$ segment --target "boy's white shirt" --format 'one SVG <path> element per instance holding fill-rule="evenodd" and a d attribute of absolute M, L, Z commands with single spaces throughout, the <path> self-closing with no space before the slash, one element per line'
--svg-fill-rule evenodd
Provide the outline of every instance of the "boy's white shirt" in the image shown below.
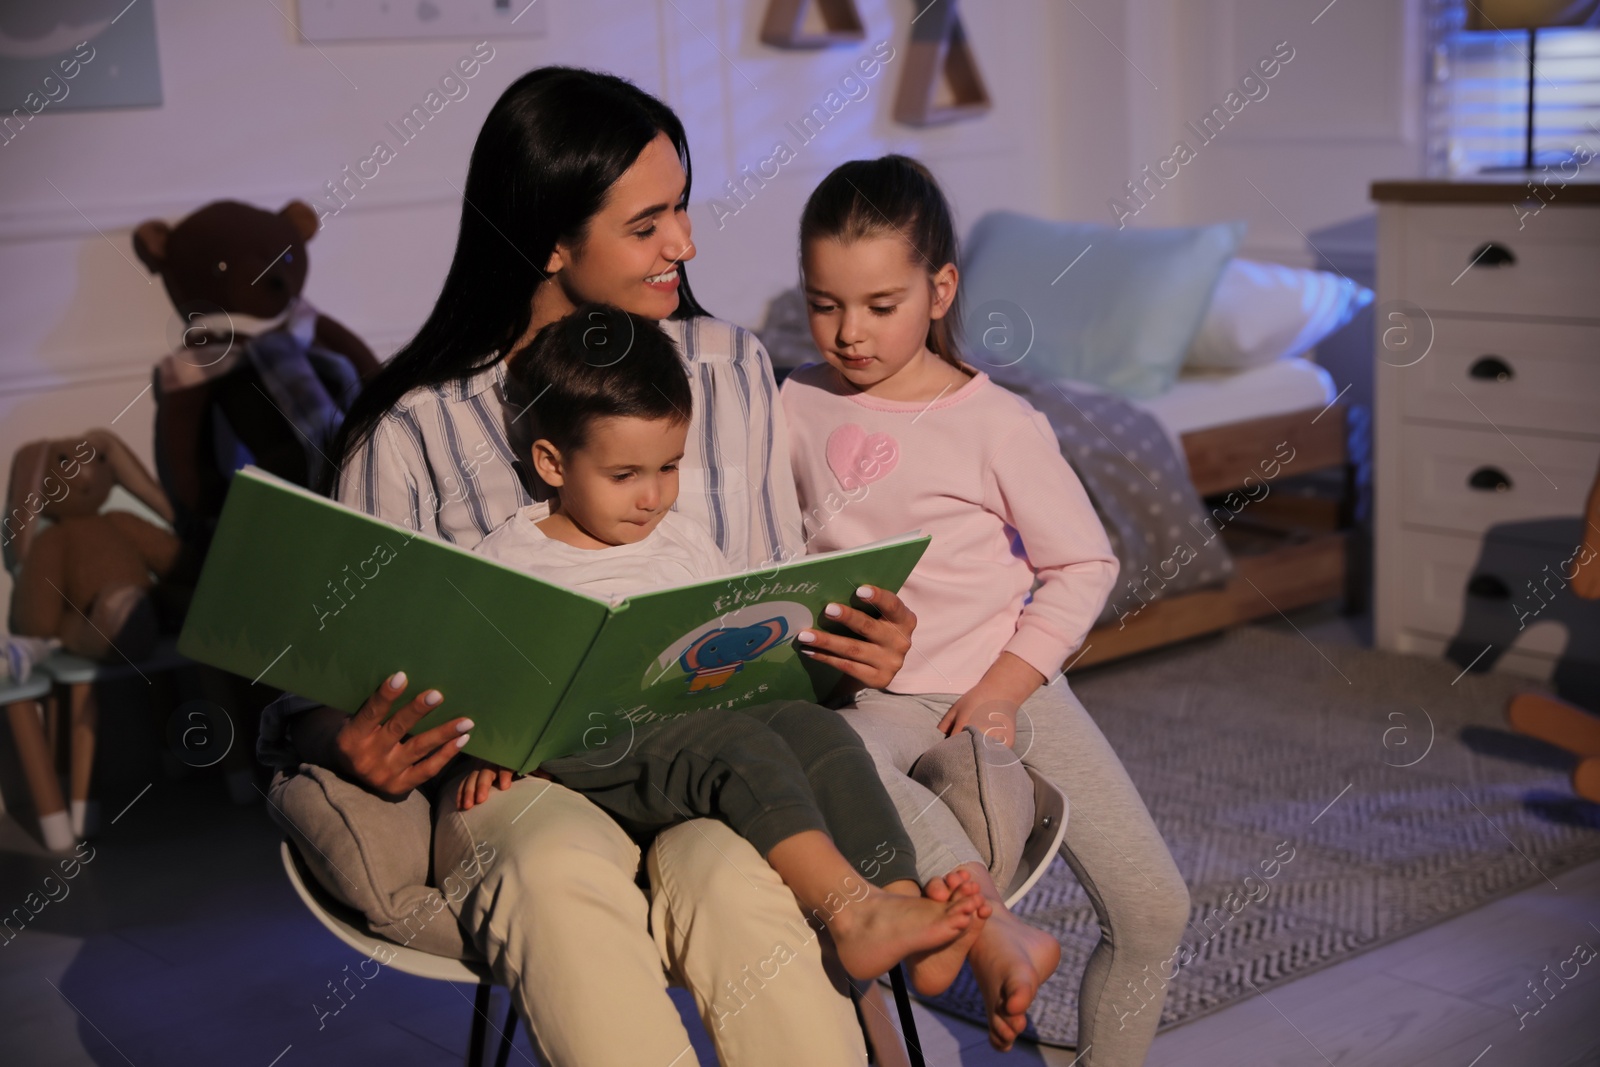
<path fill-rule="evenodd" d="M 707 529 L 698 520 L 671 510 L 648 536 L 635 543 L 598 549 L 581 549 L 548 537 L 535 525 L 551 514 L 548 502 L 524 506 L 478 542 L 471 551 L 593 596 L 634 595 L 658 588 L 690 584 L 723 576 L 732 570 Z"/>

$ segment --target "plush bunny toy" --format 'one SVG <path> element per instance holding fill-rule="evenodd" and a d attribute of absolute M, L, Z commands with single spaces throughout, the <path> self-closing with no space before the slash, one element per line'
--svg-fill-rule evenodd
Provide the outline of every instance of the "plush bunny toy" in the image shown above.
<path fill-rule="evenodd" d="M 4 526 L 8 558 L 20 562 L 11 608 L 11 630 L 21 636 L 58 640 L 67 651 L 93 659 L 138 659 L 149 654 L 156 640 L 164 590 L 152 593 L 158 579 L 172 574 L 179 566 L 180 542 L 173 534 L 127 511 L 100 511 L 115 484 L 120 484 L 169 523 L 174 515 L 166 494 L 124 442 L 109 430 L 95 429 L 75 438 L 33 442 L 20 448 L 13 460 Z M 41 516 L 54 521 L 47 526 L 38 521 Z"/>

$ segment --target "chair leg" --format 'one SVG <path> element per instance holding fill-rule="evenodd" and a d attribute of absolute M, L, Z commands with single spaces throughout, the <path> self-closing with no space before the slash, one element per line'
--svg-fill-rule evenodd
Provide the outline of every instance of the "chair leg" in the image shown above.
<path fill-rule="evenodd" d="M 905 1044 L 891 1017 L 891 996 L 879 982 L 867 982 L 860 992 L 861 1016 L 864 1023 L 871 1062 L 879 1067 L 911 1067 Z"/>
<path fill-rule="evenodd" d="M 54 851 L 69 849 L 75 844 L 69 818 L 41 722 L 41 715 L 37 702 L 29 700 L 12 703 L 7 708 L 11 728 L 40 823 L 45 846 Z"/>
<path fill-rule="evenodd" d="M 912 1067 L 926 1067 L 920 1048 L 920 1040 L 917 1031 L 902 966 L 897 965 L 889 971 L 891 983 L 902 1027 L 902 1032 Z"/>
<path fill-rule="evenodd" d="M 848 979 L 847 986 L 858 1024 L 862 1031 L 867 1048 L 867 1061 L 869 1065 L 876 1065 L 878 1061 L 874 1041 L 861 1005 L 861 992 L 857 987 L 853 979 Z"/>
<path fill-rule="evenodd" d="M 171 671 L 153 672 L 149 677 L 148 696 L 148 706 L 149 720 L 153 728 L 157 744 L 163 748 L 167 745 L 166 732 L 170 717 L 178 704 L 175 677 Z"/>
<path fill-rule="evenodd" d="M 515 1002 L 512 998 L 508 1006 L 505 1024 L 502 1030 L 500 1043 L 495 1062 L 495 1067 L 506 1067 L 514 1039 L 518 1020 Z"/>
<path fill-rule="evenodd" d="M 50 763 L 57 777 L 61 776 L 63 769 L 62 756 L 59 743 L 61 732 L 60 714 L 61 702 L 58 695 L 59 690 L 53 689 L 45 699 L 44 716 L 44 734 L 48 747 Z"/>
<path fill-rule="evenodd" d="M 69 794 L 75 831 L 82 837 L 90 836 L 97 828 L 88 824 L 94 821 L 89 814 L 90 783 L 95 753 L 98 719 L 98 703 L 93 683 L 79 683 L 70 686 L 70 739 Z"/>
<path fill-rule="evenodd" d="M 488 1017 L 487 1013 L 490 1006 L 490 984 L 480 982 L 475 993 L 474 1009 L 467 1061 L 468 1067 L 482 1067 Z"/>

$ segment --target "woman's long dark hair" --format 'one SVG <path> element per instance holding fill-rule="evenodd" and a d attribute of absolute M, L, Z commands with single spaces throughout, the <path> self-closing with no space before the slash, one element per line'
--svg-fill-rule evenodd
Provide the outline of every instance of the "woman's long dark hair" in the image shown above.
<path fill-rule="evenodd" d="M 657 135 L 666 133 L 684 167 L 686 200 L 693 174 L 683 124 L 668 106 L 620 77 L 583 69 L 553 66 L 532 70 L 508 87 L 490 110 L 473 150 L 466 178 L 459 235 L 452 262 L 435 306 L 414 338 L 381 367 L 356 398 L 333 442 L 334 467 L 320 492 L 332 495 L 345 459 L 409 390 L 469 377 L 506 357 L 531 324 L 533 292 L 546 278 L 542 270 L 558 241 L 578 242 L 612 186 Z M 680 263 L 679 302 L 673 319 L 707 314 L 694 297 Z"/>
<path fill-rule="evenodd" d="M 936 179 L 924 164 L 909 157 L 892 153 L 874 160 L 853 160 L 840 165 L 819 183 L 803 208 L 800 225 L 800 248 L 816 239 L 833 239 L 847 244 L 866 238 L 886 236 L 907 240 L 911 258 L 925 266 L 930 278 L 945 265 L 959 263 L 959 249 L 951 208 Z M 959 288 L 945 316 L 931 320 L 925 343 L 931 352 L 958 368 L 962 366 L 959 330 L 961 303 Z"/>

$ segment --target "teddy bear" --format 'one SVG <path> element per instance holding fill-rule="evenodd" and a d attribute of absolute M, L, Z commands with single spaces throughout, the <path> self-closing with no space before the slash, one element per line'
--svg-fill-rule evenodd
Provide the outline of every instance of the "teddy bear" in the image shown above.
<path fill-rule="evenodd" d="M 165 492 L 124 442 L 109 430 L 95 429 L 77 437 L 25 444 L 13 457 L 4 527 L 8 560 L 17 567 L 9 621 L 12 633 L 92 659 L 137 660 L 152 652 L 161 624 L 181 608 L 182 593 L 171 594 L 157 582 L 177 571 L 183 546 L 171 532 L 128 511 L 101 511 L 113 487 L 120 484 L 169 524 L 174 514 Z"/>
<path fill-rule="evenodd" d="M 225 199 L 203 206 L 173 226 L 161 220 L 144 221 L 133 233 L 134 250 L 146 267 L 161 277 L 183 331 L 177 345 L 155 368 L 157 474 L 173 500 L 179 536 L 203 557 L 233 473 L 249 462 L 299 485 L 317 489 L 330 471 L 329 442 L 361 386 L 381 365 L 364 343 L 338 321 L 320 313 L 302 297 L 308 266 L 306 246 L 319 227 L 316 212 L 302 201 L 292 201 L 276 213 Z"/>

